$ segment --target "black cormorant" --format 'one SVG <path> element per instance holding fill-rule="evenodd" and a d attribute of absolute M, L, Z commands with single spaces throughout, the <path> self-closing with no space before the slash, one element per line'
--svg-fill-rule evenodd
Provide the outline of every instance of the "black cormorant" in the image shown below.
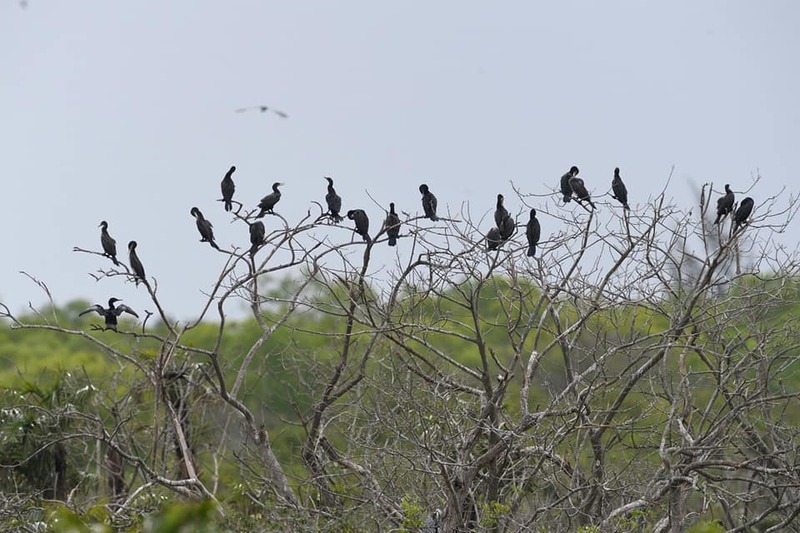
<path fill-rule="evenodd" d="M 342 221 L 340 214 L 342 203 L 341 197 L 336 192 L 333 185 L 333 179 L 329 177 L 324 177 L 324 179 L 328 181 L 327 192 L 325 198 L 328 208 L 328 212 L 331 219 L 336 223 L 338 223 Z"/>
<path fill-rule="evenodd" d="M 101 243 L 104 253 L 107 257 L 111 258 L 115 265 L 119 267 L 119 263 L 116 257 L 116 241 L 112 238 L 108 232 L 108 223 L 102 220 L 99 226 L 101 229 Z"/>
<path fill-rule="evenodd" d="M 623 205 L 624 209 L 629 210 L 628 199 L 628 195 L 626 187 L 620 176 L 619 172 L 619 168 L 615 168 L 614 172 L 614 176 L 612 182 L 612 189 L 613 193 L 612 197 L 617 200 Z"/>
<path fill-rule="evenodd" d="M 137 245 L 136 241 L 130 241 L 128 245 L 130 266 L 134 273 L 134 279 L 138 287 L 139 280 L 147 284 L 143 265 L 138 257 L 136 250 Z"/>
<path fill-rule="evenodd" d="M 514 218 L 508 215 L 503 221 L 503 225 L 497 229 L 501 232 L 500 233 L 502 240 L 507 240 L 513 235 L 516 225 Z"/>
<path fill-rule="evenodd" d="M 526 227 L 526 235 L 528 243 L 527 257 L 534 257 L 536 252 L 536 248 L 540 238 L 540 224 L 536 216 L 536 209 L 530 209 L 530 219 Z"/>
<path fill-rule="evenodd" d="M 369 229 L 369 220 L 365 211 L 361 209 L 356 209 L 347 211 L 347 218 L 355 222 L 355 231 L 362 236 L 363 240 L 369 243 L 371 240 L 368 233 Z"/>
<path fill-rule="evenodd" d="M 497 250 L 503 241 L 500 230 L 496 227 L 492 227 L 487 233 L 486 238 L 486 243 L 488 252 L 489 251 Z"/>
<path fill-rule="evenodd" d="M 108 309 L 102 307 L 104 306 L 97 304 L 79 313 L 79 317 L 91 312 L 95 312 L 105 318 L 105 328 L 117 331 L 117 317 L 121 315 L 124 312 L 132 315 L 137 318 L 139 317 L 134 310 L 123 304 L 115 307 L 115 303 L 123 300 L 111 297 L 108 301 Z"/>
<path fill-rule="evenodd" d="M 502 194 L 498 194 L 497 197 L 496 209 L 494 213 L 494 217 L 497 228 L 502 228 L 504 220 L 510 216 L 508 210 L 504 206 L 504 197 Z"/>
<path fill-rule="evenodd" d="M 284 185 L 279 182 L 275 182 L 272 186 L 273 192 L 262 198 L 258 206 L 261 210 L 255 218 L 261 218 L 267 213 L 273 213 L 273 209 L 281 197 L 281 193 L 279 190 L 279 186 Z"/>
<path fill-rule="evenodd" d="M 560 182 L 560 187 L 563 198 L 564 203 L 567 203 L 571 201 L 572 191 L 570 184 L 570 179 L 578 175 L 579 171 L 578 166 L 572 166 L 570 170 L 561 177 Z"/>
<path fill-rule="evenodd" d="M 209 242 L 211 246 L 218 250 L 220 249 L 214 240 L 213 229 L 211 222 L 204 218 L 198 207 L 193 207 L 190 212 L 196 219 L 196 224 L 201 236 L 201 242 Z"/>
<path fill-rule="evenodd" d="M 734 223 L 733 232 L 735 233 L 742 226 L 747 224 L 747 220 L 751 214 L 754 206 L 754 200 L 750 197 L 746 197 L 740 204 L 734 214 Z"/>
<path fill-rule="evenodd" d="M 580 178 L 574 176 L 569 179 L 569 184 L 572 191 L 576 199 L 580 202 L 584 201 L 588 202 L 593 210 L 595 206 L 591 200 L 589 193 L 584 184 L 584 181 Z"/>
<path fill-rule="evenodd" d="M 713 224 L 718 224 L 721 220 L 723 218 L 732 211 L 735 199 L 735 196 L 728 184 L 725 184 L 725 188 L 726 194 L 718 199 L 717 206 L 717 217 Z"/>
<path fill-rule="evenodd" d="M 390 209 L 384 223 L 388 240 L 388 246 L 395 246 L 400 232 L 400 226 L 401 222 L 399 217 L 395 211 L 395 204 L 390 202 Z"/>
<path fill-rule="evenodd" d="M 437 221 L 439 220 L 436 214 L 437 204 L 438 204 L 437 199 L 434 194 L 430 192 L 427 184 L 421 184 L 418 189 L 422 194 L 422 204 L 425 216 L 433 221 Z"/>
<path fill-rule="evenodd" d="M 225 211 L 232 211 L 232 198 L 235 191 L 235 185 L 232 179 L 232 175 L 236 168 L 235 166 L 231 166 L 221 182 L 221 190 L 223 198 Z"/>
<path fill-rule="evenodd" d="M 254 256 L 260 246 L 264 243 L 265 233 L 265 227 L 262 221 L 256 221 L 250 225 L 249 229 L 251 246 L 249 252 L 251 256 Z"/>
<path fill-rule="evenodd" d="M 515 222 L 503 204 L 504 198 L 502 194 L 498 194 L 496 208 L 494 215 L 495 221 L 500 234 L 501 239 L 504 241 L 510 238 L 514 231 L 515 227 Z"/>

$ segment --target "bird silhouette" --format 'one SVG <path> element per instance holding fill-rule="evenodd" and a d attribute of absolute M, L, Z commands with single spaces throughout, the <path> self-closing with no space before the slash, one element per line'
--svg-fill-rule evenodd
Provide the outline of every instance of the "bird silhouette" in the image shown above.
<path fill-rule="evenodd" d="M 369 220 L 365 211 L 361 209 L 356 209 L 347 211 L 347 218 L 354 221 L 356 234 L 357 233 L 362 236 L 363 240 L 369 243 L 371 240 L 368 233 L 369 229 Z"/>
<path fill-rule="evenodd" d="M 194 216 L 196 220 L 196 225 L 201 236 L 201 242 L 209 242 L 210 245 L 219 251 L 218 245 L 214 242 L 213 227 L 210 221 L 204 218 L 200 210 L 196 207 L 192 207 L 190 212 L 192 216 Z"/>
<path fill-rule="evenodd" d="M 265 227 L 263 221 L 256 221 L 249 226 L 249 230 L 251 246 L 249 253 L 251 257 L 254 256 L 260 246 L 263 245 L 265 236 Z"/>
<path fill-rule="evenodd" d="M 388 246 L 395 246 L 400 232 L 400 226 L 401 222 L 399 217 L 395 211 L 395 204 L 390 202 L 390 209 L 384 223 L 388 239 Z"/>
<path fill-rule="evenodd" d="M 527 257 L 534 257 L 536 252 L 536 248 L 540 239 L 540 224 L 536 216 L 536 209 L 530 209 L 530 219 L 526 227 L 526 236 L 528 243 Z"/>
<path fill-rule="evenodd" d="M 116 257 L 117 253 L 116 248 L 116 241 L 112 238 L 108 232 L 108 223 L 102 220 L 99 226 L 101 229 L 101 243 L 104 253 L 107 257 L 111 258 L 115 265 L 119 267 L 119 263 Z"/>
<path fill-rule="evenodd" d="M 108 308 L 104 308 L 101 304 L 97 304 L 79 313 L 79 317 L 91 312 L 95 312 L 104 318 L 105 324 L 105 329 L 110 329 L 114 331 L 117 331 L 118 320 L 116 319 L 124 312 L 130 314 L 138 319 L 138 315 L 133 309 L 123 304 L 115 307 L 115 303 L 123 300 L 112 297 L 108 301 Z"/>
<path fill-rule="evenodd" d="M 438 202 L 436 196 L 432 193 L 431 193 L 427 184 L 421 184 L 418 189 L 422 194 L 422 205 L 425 216 L 433 221 L 438 221 L 439 219 L 436 214 L 436 211 Z"/>
<path fill-rule="evenodd" d="M 722 219 L 732 211 L 735 199 L 735 196 L 727 183 L 724 187 L 726 192 L 723 196 L 718 199 L 717 204 L 717 211 L 716 209 L 717 216 L 713 224 L 718 224 Z"/>
<path fill-rule="evenodd" d="M 279 190 L 279 186 L 284 185 L 279 182 L 275 182 L 272 186 L 273 192 L 263 197 L 258 205 L 260 211 L 256 218 L 261 218 L 267 213 L 273 214 L 274 205 L 275 206 L 281 198 L 281 193 Z"/>
<path fill-rule="evenodd" d="M 508 211 L 504 206 L 504 197 L 502 194 L 498 194 L 496 208 L 494 215 L 495 222 L 500 234 L 500 238 L 504 241 L 511 237 L 515 228 L 515 222 Z"/>
<path fill-rule="evenodd" d="M 612 189 L 613 193 L 612 197 L 620 202 L 623 206 L 623 208 L 629 210 L 627 189 L 625 185 L 620 176 L 620 168 L 615 168 L 614 172 L 614 176 L 612 182 Z"/>
<path fill-rule="evenodd" d="M 578 166 L 572 166 L 568 172 L 563 175 L 560 179 L 560 188 L 563 198 L 564 203 L 570 203 L 572 194 L 572 189 L 570 185 L 570 179 L 578 175 L 579 171 Z"/>
<path fill-rule="evenodd" d="M 335 223 L 338 223 L 342 221 L 340 214 L 342 203 L 341 197 L 337 194 L 333 185 L 333 179 L 329 177 L 324 177 L 324 179 L 328 181 L 327 193 L 325 197 L 328 208 L 328 214 Z"/>
<path fill-rule="evenodd" d="M 232 173 L 236 170 L 236 166 L 231 166 L 221 182 L 221 190 L 223 198 L 225 211 L 232 211 L 232 198 L 235 191 L 235 185 L 232 178 Z"/>
<path fill-rule="evenodd" d="M 134 280 L 137 287 L 140 280 L 147 285 L 145 271 L 136 251 L 137 245 L 137 241 L 130 241 L 128 245 L 130 265 L 134 273 Z"/>
<path fill-rule="evenodd" d="M 239 108 L 234 111 L 237 113 L 242 113 L 247 111 L 254 110 L 264 113 L 269 111 L 273 113 L 283 119 L 288 119 L 288 114 L 284 112 L 270 107 L 265 105 L 254 105 L 256 106 L 251 106 Z"/>
<path fill-rule="evenodd" d="M 740 204 L 734 214 L 734 222 L 733 233 L 737 232 L 741 226 L 746 225 L 754 207 L 754 200 L 750 197 L 746 197 Z"/>
<path fill-rule="evenodd" d="M 584 184 L 584 181 L 580 178 L 574 176 L 569 179 L 569 185 L 576 199 L 580 202 L 587 201 L 594 210 L 595 206 L 591 200 L 589 193 Z"/>
<path fill-rule="evenodd" d="M 503 241 L 500 230 L 496 227 L 492 227 L 487 233 L 486 237 L 486 241 L 487 251 L 497 250 Z"/>

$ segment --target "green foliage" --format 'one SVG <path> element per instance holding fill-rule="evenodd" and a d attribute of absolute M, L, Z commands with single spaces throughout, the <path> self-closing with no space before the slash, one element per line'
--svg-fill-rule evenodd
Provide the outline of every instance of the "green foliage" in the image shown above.
<path fill-rule="evenodd" d="M 161 510 L 144 517 L 141 527 L 135 528 L 146 533 L 187 533 L 191 532 L 206 533 L 215 533 L 222 530 L 217 523 L 217 516 L 215 504 L 210 499 L 197 503 L 175 503 L 164 506 Z M 110 516 L 104 506 L 94 506 L 84 513 L 80 515 L 62 504 L 55 504 L 50 514 L 49 525 L 54 533 L 110 533 L 116 530 L 109 525 Z"/>
<path fill-rule="evenodd" d="M 187 533 L 191 532 L 206 533 L 214 533 L 221 530 L 216 523 L 216 511 L 215 504 L 209 500 L 198 503 L 179 503 L 166 506 L 159 512 L 145 519 L 143 531 L 147 533 Z"/>
<path fill-rule="evenodd" d="M 4 389 L 0 395 L 4 407 L 0 412 L 0 463 L 19 466 L 0 477 L 0 490 L 9 491 L 17 490 L 22 486 L 34 491 L 41 491 L 46 498 L 64 498 L 68 487 L 75 484 L 80 474 L 71 456 L 72 442 L 58 440 L 58 436 L 68 433 L 75 423 L 79 411 L 92 407 L 96 390 L 85 374 L 61 373 L 45 373 L 36 381 L 23 380 L 19 389 Z"/>
<path fill-rule="evenodd" d="M 403 514 L 402 531 L 409 532 L 417 531 L 424 525 L 425 513 L 425 509 L 416 498 L 409 496 L 404 496 L 401 501 L 401 507 Z"/>
<path fill-rule="evenodd" d="M 500 519 L 510 511 L 510 507 L 509 506 L 496 501 L 492 501 L 490 502 L 479 504 L 481 518 L 480 523 L 481 526 L 490 528 L 497 526 Z"/>
<path fill-rule="evenodd" d="M 657 520 L 657 513 L 653 510 L 646 509 L 644 510 L 633 510 L 625 515 L 616 517 L 613 521 L 614 530 L 620 533 L 633 533 L 643 531 L 647 531 L 648 527 L 653 525 Z"/>
<path fill-rule="evenodd" d="M 54 508 L 50 510 L 49 524 L 54 533 L 111 533 L 115 530 L 108 524 L 109 518 L 108 513 L 105 506 L 94 506 L 90 508 L 83 514 L 79 515 L 71 509 L 61 504 L 54 504 Z"/>
<path fill-rule="evenodd" d="M 717 520 L 709 520 L 707 521 L 701 521 L 694 525 L 688 529 L 687 533 L 722 533 L 726 531 L 725 527 Z"/>
<path fill-rule="evenodd" d="M 0 470 L 0 488 L 22 490 L 52 499 L 56 453 L 68 456 L 68 485 L 90 494 L 102 493 L 102 481 L 93 477 L 98 466 L 92 442 L 82 450 L 80 441 L 59 443 L 55 437 L 69 431 L 78 420 L 76 411 L 107 422 L 116 418 L 108 406 L 132 405 L 125 414 L 138 430 L 125 438 L 140 439 L 146 455 L 155 397 L 147 377 L 130 365 L 124 367 L 81 337 L 40 330 L 13 331 L 0 326 L 0 384 L 4 385 L 0 415 L 0 462 L 16 467 Z M 518 354 L 551 347 L 542 356 L 542 372 L 533 377 L 531 398 L 548 401 L 564 379 L 562 346 L 553 343 L 556 329 L 552 317 L 532 316 L 532 304 L 541 294 L 523 283 L 512 292 L 508 280 L 498 277 L 485 282 L 478 294 L 480 317 L 472 317 L 469 305 L 476 283 L 466 283 L 441 298 L 423 297 L 409 287 L 401 305 L 415 308 L 417 339 L 407 341 L 439 370 L 450 371 L 433 352 L 438 350 L 470 369 L 479 368 L 483 362 L 476 344 L 469 340 L 477 327 L 496 360 L 488 361 L 493 384 L 502 364 L 510 366 Z M 267 431 L 277 458 L 299 487 L 304 481 L 301 448 L 306 437 L 307 416 L 313 401 L 311 394 L 339 361 L 345 324 L 343 317 L 313 311 L 297 313 L 259 348 L 243 378 L 241 397 Z M 405 368 L 398 362 L 400 349 L 382 338 L 375 342 L 377 356 L 366 362 L 369 385 L 358 390 L 359 411 L 334 410 L 326 437 L 335 446 L 349 441 L 346 432 L 373 418 L 372 407 L 382 415 L 402 413 L 402 431 L 388 423 L 370 430 L 370 444 L 387 442 L 402 432 L 401 452 L 416 438 L 444 457 L 460 421 L 478 418 L 479 403 L 457 393 L 439 396 L 415 393 L 428 385 L 415 377 L 407 378 L 407 394 L 394 396 L 380 385 L 396 379 Z M 217 496 L 226 508 L 225 524 L 280 530 L 285 524 L 250 500 L 267 501 L 263 488 L 241 484 L 239 465 L 216 454 L 218 432 L 231 419 L 202 376 L 211 373 L 206 355 L 178 349 L 174 363 L 191 371 L 190 417 L 203 479 L 219 473 Z M 796 305 L 769 306 L 769 298 L 748 297 L 743 291 L 754 281 L 744 278 L 730 292 L 748 300 L 748 308 L 765 320 L 734 316 L 717 328 L 700 330 L 692 342 L 705 348 L 706 360 L 692 349 L 685 356 L 694 397 L 699 404 L 709 401 L 709 411 L 725 411 L 727 399 L 714 395 L 713 374 L 706 365 L 718 363 L 713 351 L 730 344 L 729 364 L 759 356 L 758 351 L 779 350 L 785 340 L 768 336 L 774 324 L 795 322 Z M 659 335 L 671 327 L 666 316 L 650 307 L 631 301 L 596 312 L 587 322 L 584 335 L 576 338 L 570 354 L 578 372 L 608 353 L 612 354 L 604 364 L 602 379 L 611 384 L 664 341 Z M 647 384 L 630 392 L 618 410 L 615 430 L 604 434 L 601 445 L 615 448 L 605 467 L 629 471 L 633 486 L 638 472 L 648 472 L 661 461 L 657 452 L 662 433 L 654 430 L 670 410 L 670 397 L 651 393 L 654 388 Z M 150 531 L 217 530 L 219 526 L 212 503 L 163 505 L 165 500 L 142 493 L 134 503 L 144 516 L 138 526 Z M 249 350 L 264 332 L 253 319 L 227 324 L 218 349 L 230 384 Z M 423 526 L 427 508 L 417 476 L 395 479 L 395 499 L 401 494 L 402 530 L 415 531 Z M 109 332 L 96 332 L 97 336 L 150 369 L 160 352 L 157 343 Z M 108 517 L 89 510 L 78 516 L 65 509 L 54 510 L 52 525 L 56 531 L 94 531 L 108 523 Z M 619 532 L 643 531 L 660 516 L 651 509 L 618 516 L 611 525 Z M 186 333 L 180 342 L 190 347 L 213 349 L 220 327 L 204 322 Z M 498 527 L 512 510 L 505 500 L 478 503 L 481 528 Z M 594 460 L 590 448 L 566 442 L 553 448 L 575 467 L 590 471 Z M 679 389 L 678 348 L 670 348 L 659 377 L 665 389 Z M 510 419 L 519 412 L 520 370 L 516 372 L 500 410 L 502 418 Z M 353 489 L 355 476 L 343 470 L 331 485 L 332 491 L 354 501 L 364 496 Z M 618 389 L 597 387 L 588 406 L 594 412 L 606 411 L 616 399 Z M 64 324 L 86 329 L 91 322 L 71 316 L 85 304 L 79 303 L 48 311 Z M 508 316 L 534 320 L 541 326 L 535 337 L 521 338 L 509 327 Z M 777 371 L 782 379 L 768 385 L 794 391 L 800 388 L 798 369 L 789 364 Z M 563 328 L 575 323 L 581 314 L 567 300 L 559 311 Z M 340 530 L 364 528 L 353 514 L 329 518 Z M 534 477 L 519 489 L 534 498 L 549 486 Z M 707 313 L 720 316 L 729 312 L 730 301 L 708 302 Z M 268 325 L 274 324 L 286 303 L 269 306 L 263 316 Z M 387 455 L 374 467 L 400 471 L 403 462 Z M 781 297 L 797 297 L 799 284 L 770 288 Z M 296 287 L 288 282 L 273 288 L 271 295 L 280 300 Z M 719 531 L 717 521 L 696 523 L 691 532 Z M 253 443 L 226 425 L 232 435 L 229 446 Z M 334 308 L 335 297 L 320 292 L 316 303 Z M 159 465 L 168 473 L 175 465 L 171 455 Z M 251 475 L 265 477 L 263 465 L 253 463 Z M 757 430 L 769 423 L 766 417 L 752 420 Z M 357 337 L 353 340 L 356 354 L 367 342 Z M 750 369 L 739 378 L 758 381 Z M 473 449 L 478 455 L 487 449 L 482 442 Z M 599 531 L 595 526 L 584 526 L 579 531 Z M 357 334 L 369 328 L 356 324 Z M 71 459 L 81 457 L 80 469 Z M 333 295 L 347 302 L 345 293 Z M 800 417 L 788 412 L 787 419 Z"/>

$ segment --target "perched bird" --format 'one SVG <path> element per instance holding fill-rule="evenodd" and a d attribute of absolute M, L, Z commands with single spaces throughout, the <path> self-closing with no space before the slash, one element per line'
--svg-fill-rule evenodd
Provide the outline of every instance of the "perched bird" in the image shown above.
<path fill-rule="evenodd" d="M 509 212 L 504 206 L 504 197 L 502 194 L 498 194 L 497 197 L 496 209 L 494 213 L 494 217 L 497 228 L 502 228 L 504 220 L 510 216 Z"/>
<path fill-rule="evenodd" d="M 265 227 L 262 221 L 257 221 L 250 225 L 249 229 L 250 237 L 251 247 L 249 251 L 251 257 L 254 256 L 260 246 L 264 243 L 265 233 Z"/>
<path fill-rule="evenodd" d="M 500 237 L 504 241 L 510 238 L 514 231 L 516 225 L 514 220 L 510 215 L 508 211 L 503 205 L 504 199 L 503 194 L 497 194 L 497 203 L 494 215 L 496 226 L 499 231 Z"/>
<path fill-rule="evenodd" d="M 540 238 L 540 224 L 536 216 L 536 209 L 530 209 L 530 219 L 526 227 L 526 235 L 528 243 L 527 257 L 534 257 L 536 252 L 536 248 Z"/>
<path fill-rule="evenodd" d="M 578 175 L 579 171 L 578 166 L 572 166 L 570 170 L 561 177 L 560 182 L 560 187 L 563 198 L 564 203 L 567 203 L 571 201 L 572 191 L 570 184 L 570 179 Z"/>
<path fill-rule="evenodd" d="M 103 308 L 103 305 L 97 304 L 79 313 L 79 317 L 91 312 L 95 312 L 105 318 L 105 329 L 110 329 L 117 332 L 118 317 L 124 312 L 132 315 L 137 318 L 139 317 L 134 310 L 123 304 L 115 307 L 115 303 L 123 300 L 111 297 L 108 301 L 108 308 Z"/>
<path fill-rule="evenodd" d="M 576 198 L 580 202 L 584 201 L 588 202 L 594 210 L 595 206 L 591 200 L 589 193 L 584 184 L 584 181 L 580 178 L 574 176 L 569 179 L 569 185 L 572 191 Z"/>
<path fill-rule="evenodd" d="M 486 238 L 486 243 L 488 252 L 489 251 L 497 250 L 503 241 L 500 230 L 496 227 L 492 227 L 487 233 Z"/>
<path fill-rule="evenodd" d="M 498 228 L 500 232 L 501 237 L 503 241 L 507 240 L 513 235 L 516 225 L 514 218 L 508 215 L 503 222 L 503 226 Z"/>
<path fill-rule="evenodd" d="M 196 219 L 196 224 L 201 236 L 201 242 L 209 242 L 211 246 L 218 250 L 220 249 L 214 240 L 213 229 L 211 222 L 204 218 L 198 207 L 193 207 L 190 212 Z"/>
<path fill-rule="evenodd" d="M 735 196 L 728 184 L 725 184 L 725 188 L 726 194 L 719 198 L 717 202 L 717 217 L 713 224 L 719 224 L 722 218 L 723 218 L 732 211 L 735 199 Z"/>
<path fill-rule="evenodd" d="M 747 224 L 747 220 L 751 214 L 754 206 L 754 200 L 750 197 L 746 197 L 740 204 L 734 214 L 734 223 L 733 232 L 735 233 L 742 226 Z"/>
<path fill-rule="evenodd" d="M 232 198 L 235 191 L 235 185 L 232 179 L 232 175 L 236 168 L 235 166 L 231 166 L 221 182 L 221 190 L 223 198 L 225 211 L 232 211 Z"/>
<path fill-rule="evenodd" d="M 612 189 L 613 193 L 612 197 L 617 200 L 623 205 L 624 209 L 629 210 L 628 199 L 628 195 L 626 187 L 620 176 L 619 172 L 619 168 L 615 168 L 614 172 L 614 176 L 612 182 Z"/>
<path fill-rule="evenodd" d="M 146 284 L 147 284 L 144 268 L 136 252 L 137 242 L 135 241 L 130 241 L 128 245 L 130 265 L 134 273 L 134 279 L 136 283 L 137 287 L 140 280 Z"/>
<path fill-rule="evenodd" d="M 284 185 L 279 182 L 275 182 L 272 186 L 273 192 L 262 198 L 258 206 L 261 209 L 256 218 L 261 218 L 267 213 L 273 213 L 273 208 L 281 198 L 281 193 L 279 190 L 279 186 Z"/>
<path fill-rule="evenodd" d="M 325 198 L 328 208 L 328 213 L 331 219 L 336 223 L 342 222 L 342 218 L 339 214 L 341 210 L 342 200 L 340 196 L 336 192 L 333 185 L 333 179 L 329 177 L 323 177 L 328 181 L 327 192 Z"/>
<path fill-rule="evenodd" d="M 116 257 L 116 241 L 110 235 L 107 230 L 109 224 L 105 221 L 101 221 L 99 226 L 101 229 L 101 243 L 104 253 L 107 257 L 111 258 L 115 265 L 119 267 L 119 263 Z"/>
<path fill-rule="evenodd" d="M 369 220 L 365 211 L 361 209 L 356 209 L 347 211 L 347 218 L 355 222 L 355 231 L 362 236 L 363 240 L 369 243 L 371 240 L 368 233 L 369 227 Z"/>
<path fill-rule="evenodd" d="M 494 215 L 496 225 L 500 233 L 501 239 L 504 241 L 511 237 L 514 231 L 516 225 L 514 220 L 508 211 L 504 206 L 504 198 L 502 194 L 497 194 L 497 203 Z"/>
<path fill-rule="evenodd" d="M 422 194 L 422 204 L 425 216 L 433 221 L 437 221 L 439 220 L 436 214 L 437 204 L 437 199 L 434 194 L 430 192 L 427 184 L 421 184 L 418 189 Z"/>
<path fill-rule="evenodd" d="M 395 246 L 400 232 L 400 226 L 401 222 L 399 217 L 395 211 L 395 204 L 390 202 L 390 209 L 384 223 L 388 239 L 388 246 Z"/>

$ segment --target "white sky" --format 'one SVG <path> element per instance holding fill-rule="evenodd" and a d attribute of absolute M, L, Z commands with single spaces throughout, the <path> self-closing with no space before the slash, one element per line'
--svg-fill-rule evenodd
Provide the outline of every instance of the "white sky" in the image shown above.
<path fill-rule="evenodd" d="M 373 234 L 384 217 L 364 192 L 403 211 L 420 211 L 418 183 L 427 182 L 443 207 L 470 203 L 473 214 L 491 211 L 496 193 L 505 193 L 510 210 L 518 211 L 508 180 L 538 195 L 557 187 L 559 177 L 574 163 L 595 197 L 608 191 L 614 166 L 620 166 L 633 205 L 660 191 L 673 164 L 672 190 L 679 204 L 696 205 L 689 183 L 730 182 L 735 192 L 746 189 L 757 170 L 764 178 L 750 194 L 758 200 L 783 187 L 797 191 L 791 170 L 800 150 L 800 1 L 549 2 L 407 1 L 402 2 L 116 1 L 61 2 L 30 0 L 26 10 L 13 0 L 0 0 L 0 162 L 2 169 L 0 299 L 17 311 L 44 298 L 18 271 L 25 270 L 47 282 L 60 305 L 78 297 L 101 303 L 116 295 L 135 308 L 148 307 L 144 291 L 118 278 L 97 283 L 86 274 L 106 264 L 97 258 L 71 252 L 74 245 L 99 249 L 99 221 L 106 218 L 124 259 L 127 240 L 136 239 L 149 276 L 158 278 L 162 301 L 173 316 L 191 317 L 225 258 L 201 243 L 188 209 L 196 205 L 214 222 L 219 245 L 248 244 L 247 229 L 229 223 L 219 202 L 219 181 L 231 163 L 237 165 L 235 198 L 254 206 L 275 180 L 287 182 L 278 211 L 295 221 L 325 195 L 324 175 L 334 176 L 346 209 L 362 206 L 371 216 Z M 288 121 L 268 113 L 234 113 L 235 108 L 263 103 L 289 113 Z M 542 218 L 543 234 L 555 231 L 553 219 Z"/>

